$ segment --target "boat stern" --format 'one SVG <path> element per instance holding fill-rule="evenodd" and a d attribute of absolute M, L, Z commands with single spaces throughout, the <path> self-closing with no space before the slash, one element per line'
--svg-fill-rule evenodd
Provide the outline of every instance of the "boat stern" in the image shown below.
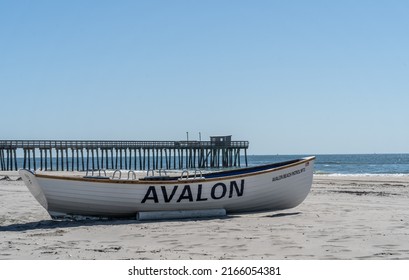
<path fill-rule="evenodd" d="M 28 170 L 24 169 L 21 169 L 18 171 L 22 179 L 27 187 L 31 193 L 40 204 L 43 207 L 47 210 L 48 210 L 48 203 L 46 198 L 42 189 L 38 183 L 37 178 L 36 178 L 34 173 Z"/>

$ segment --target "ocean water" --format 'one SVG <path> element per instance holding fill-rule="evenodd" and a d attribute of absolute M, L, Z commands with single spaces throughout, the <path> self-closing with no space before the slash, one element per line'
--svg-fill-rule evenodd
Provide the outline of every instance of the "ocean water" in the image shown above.
<path fill-rule="evenodd" d="M 409 175 L 409 154 L 340 154 L 338 155 L 316 155 L 315 170 L 315 174 L 354 175 L 368 174 L 385 175 Z M 306 156 L 308 155 L 274 155 L 270 156 L 266 155 L 253 155 L 248 157 L 249 165 L 255 165 L 273 162 L 285 161 Z"/>
<path fill-rule="evenodd" d="M 315 170 L 315 174 L 347 175 L 351 174 L 353 175 L 366 174 L 389 175 L 394 175 L 398 176 L 403 175 L 409 175 L 409 154 L 341 154 L 337 155 L 316 155 Z M 290 160 L 312 155 L 248 155 L 248 165 L 252 166 Z M 17 158 L 18 168 L 23 168 L 23 158 Z M 40 168 L 40 162 L 38 157 L 36 157 L 36 168 Z M 72 164 L 71 157 L 68 158 L 69 166 L 69 170 L 72 170 Z M 241 166 L 245 165 L 245 160 L 243 156 L 241 159 Z M 54 171 L 56 167 L 56 159 L 53 158 Z M 76 159 L 74 162 L 75 169 L 77 165 Z M 125 170 L 125 164 L 123 160 L 123 166 Z M 33 163 L 30 168 L 34 168 Z M 80 168 L 82 166 L 80 162 L 79 164 Z M 132 163 L 134 160 L 132 156 Z M 65 157 L 64 162 L 67 160 Z M 109 157 L 109 163 L 111 160 Z"/>

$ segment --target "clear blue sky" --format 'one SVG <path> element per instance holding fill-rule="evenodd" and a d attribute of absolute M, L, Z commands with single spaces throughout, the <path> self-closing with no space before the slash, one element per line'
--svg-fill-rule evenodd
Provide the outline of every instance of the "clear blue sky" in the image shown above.
<path fill-rule="evenodd" d="M 409 1 L 379 1 L 162 1 L 8 1 L 0 0 L 0 139 L 77 139 L 170 140 L 185 139 L 188 130 L 190 139 L 197 139 L 200 131 L 203 140 L 212 135 L 233 135 L 234 140 L 250 140 L 250 154 L 409 153 Z"/>

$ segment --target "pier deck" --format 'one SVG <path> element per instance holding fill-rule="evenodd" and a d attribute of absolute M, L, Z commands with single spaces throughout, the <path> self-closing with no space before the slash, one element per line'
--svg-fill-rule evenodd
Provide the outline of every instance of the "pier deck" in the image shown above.
<path fill-rule="evenodd" d="M 211 141 L 94 141 L 72 140 L 0 140 L 0 170 L 17 170 L 21 168 L 47 170 L 55 170 L 80 171 L 102 169 L 132 169 L 137 170 L 170 169 L 211 168 L 241 166 L 241 152 L 244 151 L 244 159 L 247 167 L 247 150 L 249 145 L 249 141 L 230 141 L 230 137 L 211 137 Z M 22 152 L 22 158 L 16 156 Z"/>

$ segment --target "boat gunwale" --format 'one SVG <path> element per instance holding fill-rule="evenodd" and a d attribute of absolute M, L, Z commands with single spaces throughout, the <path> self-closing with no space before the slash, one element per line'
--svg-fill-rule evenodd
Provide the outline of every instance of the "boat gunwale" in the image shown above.
<path fill-rule="evenodd" d="M 30 171 L 34 176 L 39 178 L 61 180 L 66 180 L 86 182 L 106 183 L 123 184 L 136 184 L 140 185 L 155 184 L 163 184 L 167 185 L 171 184 L 192 183 L 208 182 L 224 180 L 229 180 L 233 179 L 253 176 L 278 171 L 289 168 L 309 162 L 315 160 L 315 156 L 312 156 L 299 159 L 295 159 L 295 162 L 287 164 L 282 166 L 270 168 L 265 170 L 256 171 L 242 174 L 222 176 L 223 177 L 205 178 L 201 177 L 196 179 L 191 178 L 187 179 L 180 179 L 180 177 L 174 180 L 151 180 L 147 179 L 141 180 L 125 180 L 105 178 L 101 179 L 78 177 L 54 175 L 38 174 L 34 173 Z M 270 164 L 257 166 L 256 167 L 261 167 L 275 164 L 275 163 Z M 254 168 L 254 167 L 249 167 L 247 168 L 242 168 L 242 170 Z M 219 172 L 209 173 L 212 174 L 216 174 Z M 229 171 L 222 171 L 219 173 L 227 172 Z M 238 172 L 241 169 L 237 169 Z"/>

